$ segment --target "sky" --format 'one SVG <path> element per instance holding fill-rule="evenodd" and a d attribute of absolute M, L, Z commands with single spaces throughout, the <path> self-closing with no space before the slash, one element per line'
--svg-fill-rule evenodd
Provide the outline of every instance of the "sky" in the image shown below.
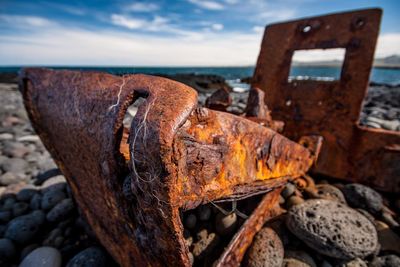
<path fill-rule="evenodd" d="M 384 11 L 375 57 L 382 57 L 400 53 L 400 0 L 394 0 L 274 0 L 164 0 L 144 1 L 122 0 L 111 1 L 99 0 L 88 0 L 84 1 L 74 0 L 45 1 L 37 0 L 0 0 L 0 66 L 33 65 L 118 66 L 247 66 L 256 64 L 265 25 L 273 23 L 341 11 L 345 11 L 370 7 L 381 7 Z M 336 53 L 324 54 L 317 52 L 312 56 L 312 60 L 336 59 L 341 56 Z M 311 60 L 306 55 L 298 59 L 304 61 Z"/>

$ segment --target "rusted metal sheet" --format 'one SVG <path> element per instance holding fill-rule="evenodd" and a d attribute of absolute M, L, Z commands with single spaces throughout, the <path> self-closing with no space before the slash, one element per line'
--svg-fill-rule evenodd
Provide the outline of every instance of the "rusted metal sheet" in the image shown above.
<path fill-rule="evenodd" d="M 256 68 L 253 79 L 252 86 L 262 89 L 266 94 L 265 100 L 272 112 L 273 118 L 284 121 L 285 127 L 283 134 L 291 139 L 296 140 L 305 135 L 316 134 L 324 137 L 324 142 L 319 159 L 313 171 L 320 174 L 369 184 L 379 189 L 391 191 L 400 191 L 400 152 L 398 146 L 400 142 L 400 133 L 391 131 L 370 129 L 359 126 L 358 122 L 363 100 L 367 89 L 379 28 L 382 10 L 378 9 L 368 9 L 358 11 L 314 17 L 294 21 L 271 25 L 266 28 Z M 328 82 L 307 80 L 288 80 L 292 56 L 295 50 L 312 49 L 344 48 L 346 52 L 339 81 Z"/>
<path fill-rule="evenodd" d="M 121 266 L 189 266 L 188 250 L 184 242 L 180 214 L 182 210 L 194 208 L 203 203 L 234 200 L 269 191 L 284 184 L 287 180 L 304 174 L 313 163 L 318 153 L 318 142 L 311 138 L 306 140 L 308 148 L 293 142 L 279 134 L 250 120 L 222 112 L 197 107 L 197 93 L 192 88 L 168 79 L 143 75 L 130 75 L 119 77 L 102 73 L 45 70 L 47 69 L 24 69 L 21 74 L 20 87 L 28 113 L 34 127 L 70 184 L 75 198 L 99 239 Z M 124 134 L 122 120 L 127 109 L 139 96 L 147 99 L 140 105 L 129 132 Z M 127 176 L 131 179 L 128 190 L 123 186 Z M 126 191 L 131 192 L 134 197 L 128 197 Z"/>
<path fill-rule="evenodd" d="M 251 244 L 254 237 L 257 232 L 261 229 L 265 222 L 277 216 L 284 211 L 279 207 L 279 198 L 282 188 L 278 188 L 273 191 L 265 195 L 258 206 L 240 229 L 235 235 L 230 243 L 215 265 L 215 267 L 240 266 L 244 256 L 248 248 Z"/>

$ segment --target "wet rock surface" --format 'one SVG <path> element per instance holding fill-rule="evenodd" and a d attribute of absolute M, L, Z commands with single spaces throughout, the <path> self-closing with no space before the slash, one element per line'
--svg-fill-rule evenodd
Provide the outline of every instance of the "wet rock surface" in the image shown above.
<path fill-rule="evenodd" d="M 26 260 L 30 265 L 40 258 L 51 257 L 54 266 L 118 266 L 95 238 L 90 228 L 79 212 L 65 179 L 33 130 L 23 108 L 21 98 L 15 84 L 0 84 L 0 188 L 0 266 L 17 266 Z M 273 253 L 269 260 L 281 258 L 279 240 L 285 253 L 280 266 L 365 266 L 399 266 L 399 224 L 400 196 L 382 195 L 368 187 L 356 186 L 333 180 L 323 181 L 322 178 L 305 176 L 288 184 L 282 193 L 280 203 L 282 208 L 290 211 L 281 218 L 267 223 L 264 228 L 272 229 L 276 235 L 260 233 L 257 243 L 266 245 L 256 257 L 262 262 L 264 253 Z M 196 266 L 212 266 L 229 242 L 259 201 L 261 197 L 256 197 L 247 201 L 239 202 L 234 209 L 232 203 L 208 204 L 182 214 L 182 221 L 185 228 L 185 237 L 191 262 Z M 319 219 L 318 230 L 312 231 L 314 239 L 296 234 L 300 229 L 285 226 L 292 210 L 300 209 L 301 205 L 310 206 L 313 201 L 328 201 L 352 210 L 358 214 L 354 218 L 362 216 L 361 225 L 367 225 L 366 220 L 377 230 L 379 243 L 373 252 L 367 254 L 359 252 L 369 244 L 369 239 L 351 252 L 343 252 L 343 246 L 333 245 L 325 239 L 329 231 L 322 226 L 323 219 Z M 361 123 L 370 127 L 389 129 L 396 129 L 400 116 L 399 110 L 400 89 L 396 87 L 389 92 L 385 86 L 378 85 L 371 89 L 361 115 Z M 188 82 L 190 85 L 196 82 L 199 90 L 199 103 L 204 105 L 207 97 L 220 88 L 225 88 L 226 84 L 218 78 L 205 76 Z M 229 112 L 240 114 L 246 108 L 247 93 L 230 92 L 233 104 L 228 108 Z M 364 228 L 354 229 L 354 222 L 344 223 L 342 231 L 352 232 L 345 237 L 350 239 L 345 247 L 351 247 L 355 240 L 351 238 Z M 351 259 L 344 261 L 337 261 L 327 250 L 334 251 L 334 255 Z M 269 250 L 272 235 L 274 240 L 275 250 Z M 190 80 L 190 75 L 180 78 Z M 129 194 L 129 185 L 125 191 Z M 333 241 L 335 235 L 329 235 Z"/>

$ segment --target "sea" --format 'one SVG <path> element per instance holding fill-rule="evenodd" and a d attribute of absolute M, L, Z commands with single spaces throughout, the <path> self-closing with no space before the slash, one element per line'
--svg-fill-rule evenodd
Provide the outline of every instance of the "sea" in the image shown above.
<path fill-rule="evenodd" d="M 102 71 L 117 75 L 138 73 L 155 75 L 160 74 L 168 75 L 181 74 L 214 74 L 224 77 L 228 84 L 237 92 L 249 90 L 249 85 L 240 81 L 242 78 L 251 77 L 254 71 L 254 67 L 250 66 L 238 67 L 96 67 L 64 66 L 47 66 L 45 67 L 56 69 L 65 69 L 87 71 Z M 340 79 L 341 68 L 337 67 L 298 66 L 292 66 L 288 79 L 306 80 L 309 79 L 316 80 L 331 81 Z M 388 84 L 394 86 L 400 85 L 400 69 L 378 68 L 373 68 L 371 73 L 370 80 L 372 82 L 382 84 Z M 22 67 L 0 67 L 0 73 L 13 72 L 18 72 Z"/>

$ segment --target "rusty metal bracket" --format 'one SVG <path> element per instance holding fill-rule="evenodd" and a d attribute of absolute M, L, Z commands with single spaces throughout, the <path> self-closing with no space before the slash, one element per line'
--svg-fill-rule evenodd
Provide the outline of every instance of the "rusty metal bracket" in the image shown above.
<path fill-rule="evenodd" d="M 399 148 L 400 140 L 400 132 L 365 128 L 358 124 L 359 116 L 368 85 L 379 28 L 382 11 L 378 8 L 356 11 L 308 18 L 294 21 L 271 25 L 266 28 L 257 64 L 252 83 L 253 88 L 261 88 L 266 94 L 265 102 L 271 108 L 274 119 L 282 120 L 285 124 L 284 135 L 295 140 L 305 135 L 316 134 L 324 137 L 324 143 L 317 163 L 313 171 L 320 174 L 366 183 L 383 190 L 400 192 L 400 152 Z M 342 48 L 346 49 L 340 80 L 331 82 L 304 80 L 294 80 L 289 83 L 288 78 L 292 56 L 295 50 L 319 48 Z"/>
<path fill-rule="evenodd" d="M 29 116 L 36 131 L 66 177 L 80 207 L 99 239 L 121 266 L 189 266 L 188 250 L 184 241 L 180 212 L 211 201 L 225 201 L 239 199 L 269 191 L 284 184 L 290 179 L 303 175 L 312 165 L 318 153 L 319 142 L 311 138 L 305 140 L 308 148 L 250 120 L 222 112 L 197 107 L 197 92 L 191 88 L 168 79 L 143 75 L 128 75 L 120 77 L 102 73 L 48 70 L 31 68 L 23 70 L 20 76 L 20 87 Z M 128 143 L 124 143 L 122 121 L 127 108 L 139 97 L 147 98 L 139 107 L 128 134 Z M 254 215 L 252 220 L 265 217 L 265 211 Z M 128 188 L 124 188 L 125 177 L 130 177 Z M 126 190 L 133 195 L 127 197 Z"/>

